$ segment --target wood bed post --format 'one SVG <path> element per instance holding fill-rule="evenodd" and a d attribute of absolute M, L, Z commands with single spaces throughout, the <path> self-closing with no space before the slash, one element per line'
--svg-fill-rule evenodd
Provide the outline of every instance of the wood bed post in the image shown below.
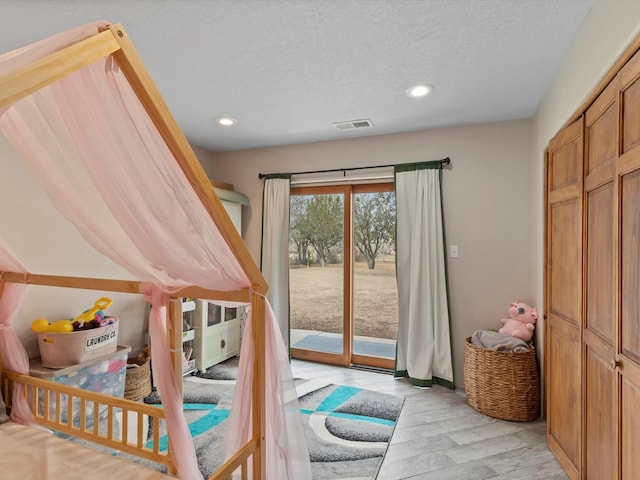
<path fill-rule="evenodd" d="M 168 326 L 168 340 L 171 357 L 178 386 L 178 390 L 181 396 L 183 395 L 182 356 L 182 305 L 181 298 L 172 298 L 169 303 L 169 307 L 167 311 L 169 323 Z"/>
<path fill-rule="evenodd" d="M 252 321 L 253 341 L 255 350 L 252 403 L 253 437 L 258 439 L 258 450 L 253 455 L 253 471 L 255 480 L 266 480 L 266 447 L 265 443 L 266 431 L 266 398 L 265 365 L 266 361 L 265 340 L 265 296 L 254 289 L 251 294 Z"/>

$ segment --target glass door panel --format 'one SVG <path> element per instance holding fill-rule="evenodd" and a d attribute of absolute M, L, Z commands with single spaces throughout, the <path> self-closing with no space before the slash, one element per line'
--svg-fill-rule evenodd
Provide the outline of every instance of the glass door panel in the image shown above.
<path fill-rule="evenodd" d="M 398 305 L 395 269 L 395 193 L 391 191 L 368 191 L 358 192 L 354 185 L 353 205 L 353 349 L 354 363 L 393 368 L 390 362 L 377 362 L 359 356 L 372 357 L 394 361 L 397 334 L 398 316 Z"/>
<path fill-rule="evenodd" d="M 292 352 L 296 357 L 313 358 L 328 360 L 332 356 L 343 358 L 345 353 L 344 343 L 344 313 L 345 309 L 344 296 L 345 276 L 344 237 L 345 196 L 341 188 L 333 192 L 324 188 L 321 193 L 313 193 L 313 189 L 305 189 L 305 195 L 295 195 L 292 189 L 290 217 L 290 244 L 289 267 L 291 340 Z M 318 356 L 309 352 L 319 352 Z M 334 358 L 339 363 L 344 363 Z"/>

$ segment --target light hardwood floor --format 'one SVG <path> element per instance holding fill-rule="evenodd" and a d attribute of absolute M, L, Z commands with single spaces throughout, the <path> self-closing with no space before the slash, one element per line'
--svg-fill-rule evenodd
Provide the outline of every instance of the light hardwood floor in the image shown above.
<path fill-rule="evenodd" d="M 376 480 L 399 480 L 403 479 L 420 480 L 564 480 L 568 478 L 547 447 L 545 433 L 546 425 L 543 419 L 530 422 L 512 422 L 495 419 L 479 413 L 469 407 L 463 394 L 438 386 L 425 389 L 414 387 L 403 379 L 394 379 L 393 375 L 354 368 L 345 368 L 293 360 L 292 367 L 294 377 L 323 380 L 332 383 L 379 391 L 404 396 L 405 402 L 385 458 Z"/>

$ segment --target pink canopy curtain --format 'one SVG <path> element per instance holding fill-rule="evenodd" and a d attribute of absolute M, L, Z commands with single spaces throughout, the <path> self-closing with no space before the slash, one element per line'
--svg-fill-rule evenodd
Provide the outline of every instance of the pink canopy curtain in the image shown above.
<path fill-rule="evenodd" d="M 3 367 L 9 370 L 28 375 L 29 371 L 29 359 L 24 348 L 12 326 L 11 322 L 23 300 L 27 285 L 25 284 L 3 283 L 1 272 L 5 271 L 26 273 L 27 269 L 15 256 L 4 242 L 0 238 L 0 355 Z M 23 385 L 18 385 L 14 391 L 12 399 L 11 419 L 22 424 L 36 426 L 35 421 L 24 393 Z"/>
<path fill-rule="evenodd" d="M 178 472 L 182 478 L 196 478 L 201 475 L 199 471 L 193 470 L 194 465 L 197 469 L 197 457 L 194 448 L 184 448 L 185 445 L 193 445 L 188 426 L 182 410 L 182 400 L 175 375 L 167 342 L 168 334 L 168 325 L 167 306 L 169 299 L 167 295 L 154 284 L 144 284 L 144 291 L 146 299 L 152 306 L 150 314 L 150 334 L 152 347 L 151 352 L 153 368 L 152 372 L 155 384 L 163 404 L 168 423 L 170 418 L 173 423 L 169 438 L 170 446 L 174 452 L 180 452 L 180 458 L 176 458 Z M 158 372 L 167 372 L 166 376 Z M 187 477 L 182 477 L 183 474 L 190 475 Z"/>
<path fill-rule="evenodd" d="M 29 170 L 64 217 L 72 223 L 87 242 L 144 282 L 153 307 L 151 322 L 154 377 L 167 411 L 168 430 L 178 461 L 178 475 L 184 480 L 200 478 L 192 442 L 185 440 L 189 434 L 182 413 L 181 400 L 172 368 L 157 368 L 169 361 L 169 352 L 162 334 L 166 329 L 166 310 L 169 294 L 184 286 L 197 285 L 214 290 L 236 290 L 250 287 L 250 282 L 122 73 L 109 56 L 21 99 L 0 114 L 0 130 L 22 156 Z M 49 53 L 95 33 L 104 21 L 68 32 L 0 57 L 0 74 L 36 58 L 34 50 Z M 283 425 L 301 423 L 300 414 L 284 408 L 277 393 L 278 386 L 268 385 L 267 397 L 276 399 L 267 415 Z M 249 388 L 237 391 L 233 409 L 249 408 L 252 399 Z M 270 478 L 310 478 L 290 472 L 284 477 L 274 471 L 269 473 Z M 241 357 L 252 355 L 252 346 L 244 341 Z M 269 336 L 266 350 L 278 352 L 274 338 Z M 288 363 L 279 380 L 292 376 Z M 267 455 L 282 455 L 267 443 Z M 231 420 L 226 431 L 234 431 L 239 427 Z M 288 440 L 294 443 L 305 442 L 302 437 Z M 273 465 L 282 463 L 276 460 L 267 463 Z M 267 371 L 279 367 L 268 365 Z"/>
<path fill-rule="evenodd" d="M 296 388 L 290 370 L 288 348 L 285 344 L 276 318 L 271 306 L 267 301 L 265 316 L 265 340 L 268 347 L 266 353 L 266 389 L 267 393 L 266 442 L 268 446 L 267 467 L 267 478 L 301 480 L 311 479 L 311 469 L 308 451 L 301 421 L 296 421 L 300 413 Z M 224 440 L 224 446 L 228 456 L 235 452 L 251 438 L 251 423 L 252 419 L 250 403 L 244 403 L 231 411 L 229 421 L 234 428 L 228 428 Z M 251 309 L 248 308 L 248 320 L 245 327 L 241 350 L 248 353 L 240 357 L 234 399 L 251 391 L 251 380 L 254 370 L 254 353 L 251 347 L 252 330 Z M 283 417 L 291 417 L 287 420 L 283 421 Z"/>

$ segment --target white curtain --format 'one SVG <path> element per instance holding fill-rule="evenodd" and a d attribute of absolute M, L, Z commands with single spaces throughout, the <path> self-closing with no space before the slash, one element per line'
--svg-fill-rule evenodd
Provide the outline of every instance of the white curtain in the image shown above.
<path fill-rule="evenodd" d="M 278 175 L 273 177 L 267 176 L 264 181 L 263 200 L 263 227 L 261 265 L 262 274 L 269 285 L 267 296 L 278 322 L 286 348 L 290 349 L 289 298 L 289 248 L 290 204 L 290 175 Z"/>
<path fill-rule="evenodd" d="M 441 195 L 441 162 L 426 162 L 421 164 L 399 165 L 395 167 L 395 182 L 397 209 L 396 236 L 397 274 L 399 309 L 399 319 L 395 375 L 407 377 L 415 386 L 428 386 L 439 384 L 454 388 L 447 286 L 444 234 Z"/>

